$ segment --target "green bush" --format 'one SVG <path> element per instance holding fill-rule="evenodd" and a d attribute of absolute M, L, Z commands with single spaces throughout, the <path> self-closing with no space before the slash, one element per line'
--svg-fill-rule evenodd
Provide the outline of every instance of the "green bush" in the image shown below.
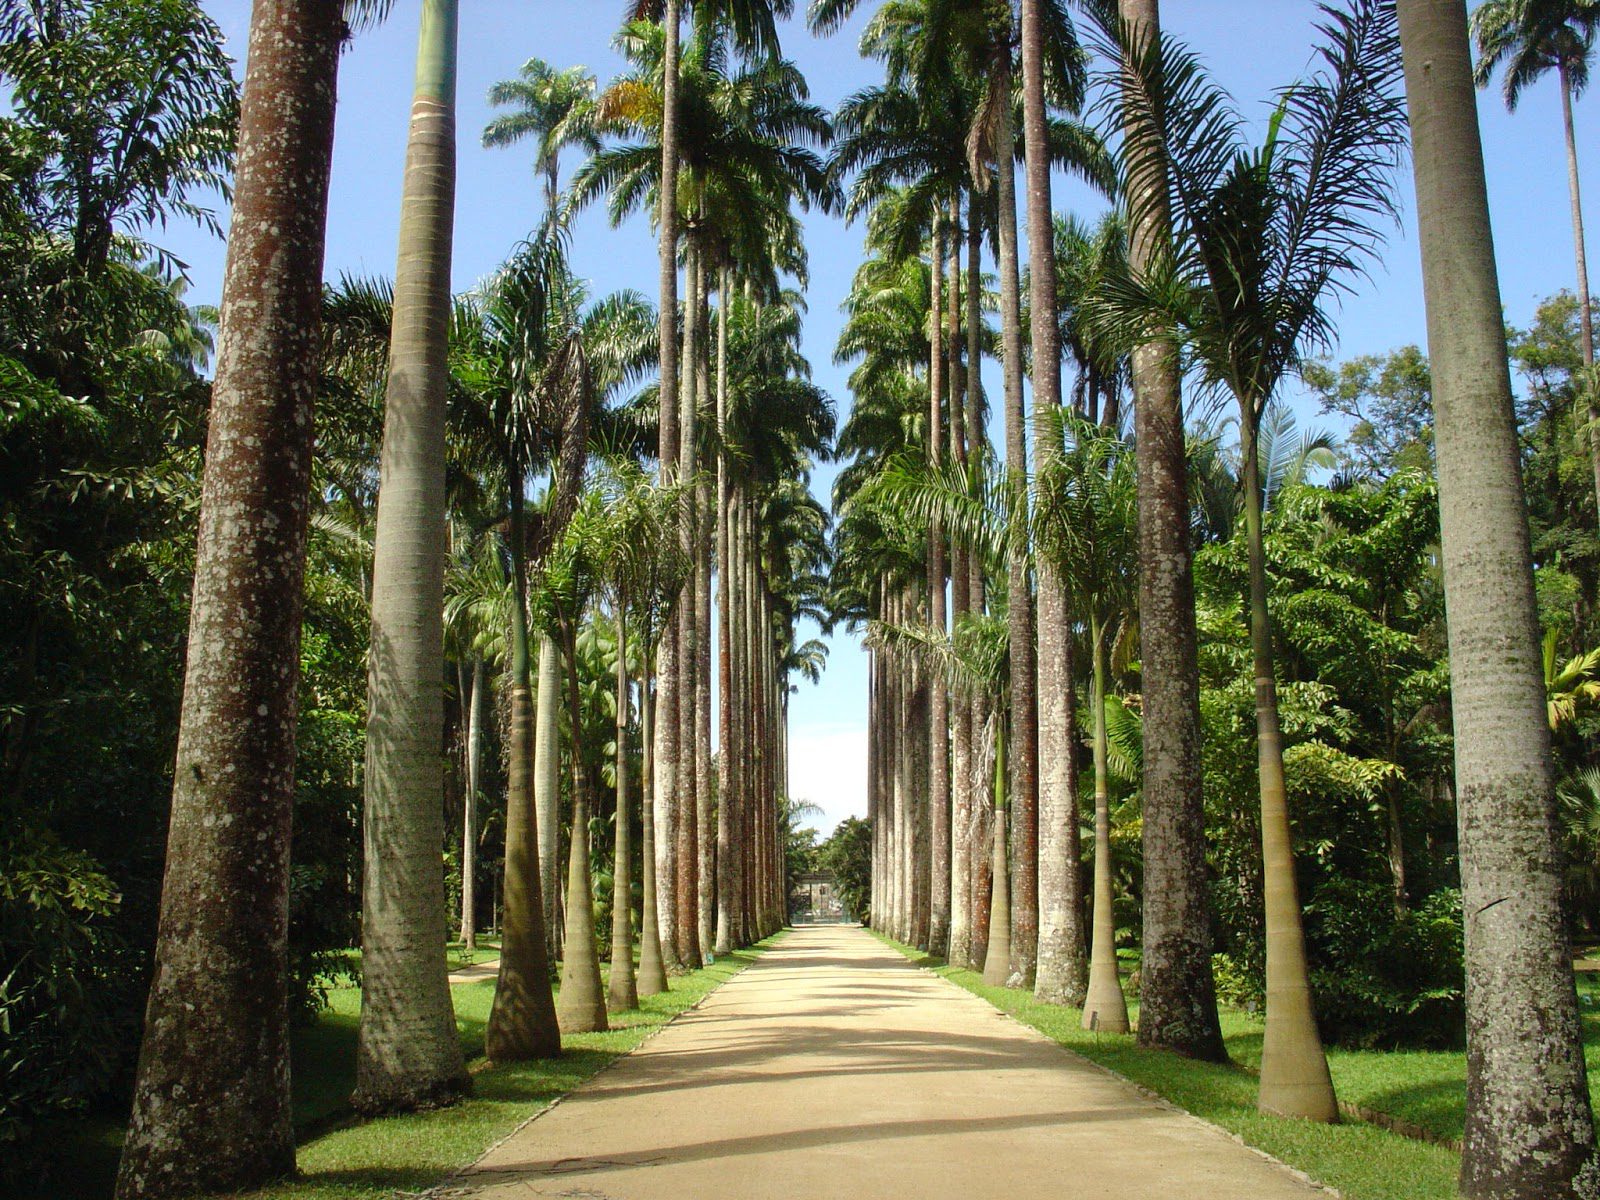
<path fill-rule="evenodd" d="M 1312 986 L 1323 1036 L 1331 1043 L 1360 1048 L 1459 1048 L 1464 1041 L 1462 917 L 1459 890 L 1443 888 L 1398 914 L 1386 884 L 1334 879 L 1319 887 L 1307 908 L 1308 949 L 1312 965 Z"/>
<path fill-rule="evenodd" d="M 115 887 L 86 854 L 64 848 L 51 837 L 25 828 L 17 838 L 0 845 L 0 981 L 0 1182 L 16 1182 L 15 1175 L 33 1156 L 18 1151 L 44 1119 L 83 1108 L 114 1076 L 127 1038 L 128 978 L 133 973 L 132 954 L 106 927 L 121 902 Z"/>

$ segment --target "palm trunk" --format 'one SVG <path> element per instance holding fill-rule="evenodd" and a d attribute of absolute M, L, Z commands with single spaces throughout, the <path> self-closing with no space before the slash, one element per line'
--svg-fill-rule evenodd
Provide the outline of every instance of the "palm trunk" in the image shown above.
<path fill-rule="evenodd" d="M 930 845 L 928 951 L 941 958 L 948 952 L 951 902 L 951 848 L 949 699 L 943 672 L 931 671 L 928 689 L 928 837 Z M 930 401 L 926 439 L 928 464 L 936 468 L 943 455 L 945 398 L 948 387 L 944 291 L 944 265 L 946 246 L 942 216 L 936 209 L 932 244 L 931 307 Z M 942 530 L 936 523 L 930 531 L 927 561 L 930 624 L 941 633 L 947 632 L 945 543 Z"/>
<path fill-rule="evenodd" d="M 596 945 L 588 822 L 590 813 L 588 775 L 582 760 L 580 733 L 582 706 L 574 619 L 564 638 L 568 701 L 572 731 L 569 741 L 570 776 L 572 791 L 572 821 L 567 878 L 561 983 L 555 1011 L 563 1034 L 603 1031 L 609 1029 Z"/>
<path fill-rule="evenodd" d="M 1038 811 L 1037 806 L 1038 730 L 1034 612 L 1027 545 L 1015 538 L 1008 554 L 1007 611 L 1010 629 L 1011 729 L 1009 819 L 1012 842 L 1011 869 L 1011 985 L 1031 988 L 1034 984 L 1038 933 Z M 1007 493 L 1014 519 L 1025 528 L 1027 507 L 1027 457 L 1024 417 L 1023 375 L 1018 238 L 1015 189 L 1015 150 L 1010 104 L 1002 104 L 996 148 L 999 215 L 998 231 L 1004 383 Z M 1009 61 L 999 68 L 1006 78 L 996 86 L 1002 95 L 1011 95 Z"/>
<path fill-rule="evenodd" d="M 1249 565 L 1249 615 L 1255 685 L 1266 941 L 1266 1013 L 1258 1105 L 1263 1111 L 1321 1121 L 1337 1121 L 1338 1109 L 1314 1014 L 1294 863 L 1292 834 L 1288 810 L 1276 692 L 1274 656 L 1267 596 L 1255 404 L 1244 401 L 1241 450 Z"/>
<path fill-rule="evenodd" d="M 1563 856 L 1559 842 L 1529 536 L 1475 103 L 1464 0 L 1400 0 L 1398 6 L 1406 75 L 1435 406 L 1444 582 L 1448 611 L 1466 969 L 1467 1095 L 1460 1188 L 1477 1200 L 1567 1199 L 1593 1194 L 1595 1141 L 1562 896 Z"/>
<path fill-rule="evenodd" d="M 1186 450 L 1177 354 L 1169 345 L 1155 341 L 1135 349 L 1133 357 L 1137 461 L 1140 642 L 1145 707 L 1143 793 L 1144 900 L 1139 1042 L 1207 1060 L 1226 1060 L 1215 1002 L 1201 774 L 1197 650 L 1189 526 Z M 1165 193 L 1166 179 L 1150 175 L 1133 181 L 1146 194 L 1130 236 L 1130 268 L 1140 275 L 1170 236 L 1169 215 L 1148 197 Z M 1159 36 L 1159 0 L 1120 0 L 1121 16 L 1140 40 Z"/>
<path fill-rule="evenodd" d="M 1580 326 L 1580 351 L 1586 368 L 1594 365 L 1594 341 L 1591 298 L 1587 269 L 1585 237 L 1572 106 L 1573 86 L 1569 66 L 1563 59 L 1558 66 L 1575 256 Z M 1600 406 L 1597 402 L 1595 380 L 1588 379 L 1583 389 L 1587 399 L 1591 467 L 1595 485 L 1597 510 L 1600 510 Z"/>
<path fill-rule="evenodd" d="M 615 761 L 616 795 L 612 905 L 612 944 L 606 1006 L 613 1011 L 624 1011 L 638 1007 L 638 995 L 632 956 L 632 873 L 631 818 L 628 784 L 629 767 L 627 733 L 630 710 L 627 659 L 626 595 L 619 593 L 616 606 L 616 628 L 617 632 Z"/>
<path fill-rule="evenodd" d="M 681 0 L 664 0 L 663 25 L 662 165 L 658 217 L 659 241 L 659 464 L 663 483 L 676 477 L 680 450 L 679 409 L 677 254 L 680 220 L 677 208 L 679 75 Z M 679 780 L 678 622 L 672 617 L 663 633 L 659 653 L 655 756 L 656 786 L 654 795 L 657 902 L 663 961 L 668 970 L 677 968 L 677 808 Z"/>
<path fill-rule="evenodd" d="M 1118 975 L 1115 935 L 1114 894 L 1111 854 L 1106 729 L 1105 723 L 1106 675 L 1105 629 L 1099 619 L 1091 616 L 1090 647 L 1093 657 L 1091 702 L 1094 744 L 1095 853 L 1093 875 L 1093 939 L 1090 968 L 1082 1016 L 1082 1028 L 1104 1032 L 1127 1033 L 1129 1029 L 1128 1011 Z"/>
<path fill-rule="evenodd" d="M 439 855 L 443 843 L 442 770 L 443 582 L 445 569 L 447 345 L 455 174 L 454 114 L 457 18 L 456 0 L 424 0 L 404 186 L 374 556 L 364 828 L 362 1000 L 353 1106 L 365 1112 L 401 1110 L 447 1102 L 470 1088 L 454 1018 L 443 948 L 447 936 Z"/>
<path fill-rule="evenodd" d="M 1006 720 L 997 720 L 995 733 L 993 822 L 990 843 L 992 888 L 988 914 L 988 934 L 982 977 L 985 985 L 998 987 L 1007 984 L 1012 959 L 1011 940 L 1014 924 L 1007 856 L 1009 804 L 1006 792 L 1009 782 L 1007 767 L 1009 733 Z"/>
<path fill-rule="evenodd" d="M 462 903 L 460 938 L 466 951 L 475 950 L 476 918 L 475 870 L 478 825 L 477 802 L 481 779 L 482 748 L 487 682 L 485 663 L 480 658 L 475 661 L 471 677 L 467 740 L 467 781 L 463 825 L 461 899 Z"/>
<path fill-rule="evenodd" d="M 295 1159 L 290 1097 L 286 970 L 290 825 L 293 802 L 299 653 L 329 166 L 333 143 L 335 78 L 342 27 L 338 6 L 319 0 L 256 0 L 243 96 L 233 220 L 223 287 L 218 363 L 211 408 L 183 697 L 155 961 L 128 1129 L 115 1189 L 120 1200 L 253 1187 L 293 1172 Z"/>
<path fill-rule="evenodd" d="M 676 683 L 678 732 L 677 790 L 675 799 L 676 855 L 675 951 L 680 969 L 689 970 L 701 965 L 698 939 L 699 885 L 699 838 L 695 740 L 698 652 L 695 574 L 683 586 L 678 606 L 678 674 Z M 693 480 L 697 469 L 697 373 L 703 302 L 698 285 L 702 278 L 698 266 L 703 252 L 696 231 L 691 226 L 687 240 L 686 289 L 680 405 L 679 477 L 685 482 Z M 698 504 L 690 504 L 681 534 L 691 563 L 698 559 Z"/>
<path fill-rule="evenodd" d="M 733 950 L 738 899 L 735 835 L 739 799 L 736 740 L 734 735 L 733 588 L 730 481 L 727 457 L 727 382 L 728 318 L 731 272 L 725 264 L 720 271 L 718 291 L 716 417 L 718 426 L 716 529 L 718 737 L 718 799 L 716 853 L 716 927 L 714 953 L 723 957 Z"/>
<path fill-rule="evenodd" d="M 715 524 L 718 517 L 712 505 L 713 497 L 710 481 L 703 475 L 695 495 L 698 516 L 695 563 L 695 611 L 696 615 L 694 740 L 698 852 L 697 877 L 697 964 L 711 955 L 715 937 L 716 833 L 711 742 L 712 694 L 712 560 Z M 709 397 L 708 337 L 701 336 L 701 351 L 696 358 L 697 405 L 704 408 Z M 697 291 L 702 310 L 701 329 L 706 329 L 707 271 L 703 257 L 700 263 Z"/>
<path fill-rule="evenodd" d="M 951 964 L 963 965 L 970 959 L 972 874 L 970 855 L 973 791 L 972 785 L 971 698 L 959 693 L 950 696 L 951 791 L 949 932 L 944 953 Z M 949 377 L 948 454 L 956 463 L 965 464 L 963 385 L 960 372 L 960 282 L 959 203 L 953 199 L 948 309 L 949 329 L 947 339 L 951 354 Z M 953 630 L 970 606 L 970 580 L 966 553 L 959 544 L 951 544 L 950 585 L 951 626 Z"/>
<path fill-rule="evenodd" d="M 549 947 L 539 859 L 539 822 L 530 774 L 534 738 L 530 672 L 530 640 L 527 619 L 523 480 L 513 480 L 510 497 L 513 591 L 510 637 L 510 727 L 500 964 L 495 992 L 485 1034 L 485 1052 L 490 1061 L 505 1062 L 550 1057 L 560 1052 L 559 1032 L 551 987 Z"/>
<path fill-rule="evenodd" d="M 654 722 L 653 687 L 647 670 L 640 683 L 642 758 L 642 858 L 640 951 L 636 990 L 638 996 L 656 995 L 669 989 L 662 957 L 662 942 L 659 929 L 656 886 L 654 774 Z"/>
<path fill-rule="evenodd" d="M 533 780 L 533 801 L 536 812 L 538 870 L 548 958 L 552 962 L 560 957 L 559 887 L 560 805 L 560 747 L 559 736 L 563 670 L 560 649 L 555 639 L 546 633 L 539 636 L 538 674 L 532 746 Z"/>
<path fill-rule="evenodd" d="M 1048 1003 L 1082 1004 L 1086 986 L 1078 814 L 1077 738 L 1071 632 L 1066 600 L 1066 582 L 1049 556 L 1039 555 L 1036 567 L 1038 583 L 1038 951 L 1035 996 Z M 1056 277 L 1039 0 L 1022 0 L 1020 18 L 1032 363 L 1036 421 L 1034 459 L 1036 476 L 1042 472 L 1055 447 L 1042 422 L 1061 407 L 1060 346 L 1056 301 Z"/>

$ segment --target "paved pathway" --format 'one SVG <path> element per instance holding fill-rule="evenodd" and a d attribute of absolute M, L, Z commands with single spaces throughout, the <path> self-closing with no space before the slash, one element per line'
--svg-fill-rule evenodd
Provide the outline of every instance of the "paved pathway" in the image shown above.
<path fill-rule="evenodd" d="M 492 1198 L 570 1197 L 591 1200 L 867 1200 L 1015 1197 L 1043 1200 L 1301 1200 L 1325 1194 L 1196 1119 L 1163 1107 L 948 982 L 922 971 L 854 926 L 799 928 L 692 1011 L 491 1152 L 443 1194 Z"/>

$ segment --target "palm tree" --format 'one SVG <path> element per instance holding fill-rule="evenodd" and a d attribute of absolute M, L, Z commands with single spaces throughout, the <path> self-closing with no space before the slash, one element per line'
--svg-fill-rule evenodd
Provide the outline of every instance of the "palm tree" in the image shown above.
<path fill-rule="evenodd" d="M 1467 983 L 1468 1081 L 1460 1188 L 1464 1196 L 1497 1200 L 1581 1196 L 1593 1189 L 1595 1140 L 1562 900 L 1562 863 L 1531 566 L 1532 561 L 1463 5 L 1399 0 L 1434 394 L 1444 580 L 1448 611 Z"/>
<path fill-rule="evenodd" d="M 345 28 L 339 6 L 316 0 L 256 0 L 242 102 L 233 214 L 222 296 L 217 371 L 213 386 L 184 688 L 153 979 L 116 1192 L 122 1200 L 175 1193 L 246 1189 L 293 1172 L 294 1146 L 289 1086 L 286 972 L 289 861 L 301 614 L 327 203 L 338 54 Z M 191 998 L 203 987 L 215 1002 L 197 1009 Z"/>
<path fill-rule="evenodd" d="M 1254 663 L 1267 929 L 1267 1027 L 1262 1059 L 1260 1105 L 1268 1111 L 1332 1121 L 1337 1110 L 1312 1007 L 1284 778 L 1262 530 L 1263 493 L 1258 446 L 1262 419 L 1286 374 L 1333 337 L 1325 306 L 1377 251 L 1376 220 L 1393 212 L 1393 171 L 1404 130 L 1403 107 L 1397 96 L 1399 53 L 1391 11 L 1377 0 L 1356 0 L 1347 10 L 1325 6 L 1320 71 L 1283 92 L 1262 148 L 1247 147 L 1224 94 L 1205 77 L 1194 58 L 1168 39 L 1136 54 L 1121 112 L 1130 125 L 1130 171 L 1149 158 L 1171 179 L 1170 210 L 1178 226 L 1170 254 L 1141 281 L 1111 280 L 1096 302 L 1098 320 L 1125 329 L 1134 343 L 1165 330 L 1191 347 L 1208 378 L 1230 389 L 1239 403 L 1245 522 L 1250 561 L 1249 618 Z M 1144 199 L 1134 194 L 1135 221 Z"/>
<path fill-rule="evenodd" d="M 1127 1008 L 1117 973 L 1111 854 L 1107 726 L 1106 710 L 1110 644 L 1124 633 L 1134 614 L 1137 568 L 1137 496 L 1131 447 L 1096 425 L 1077 417 L 1063 418 L 1059 411 L 1038 430 L 1050 442 L 1050 452 L 1038 481 L 1035 504 L 1040 559 L 1053 561 L 1072 598 L 1074 611 L 1087 622 L 1091 669 L 1090 706 L 1094 771 L 1094 819 L 1093 940 L 1082 1020 L 1085 1028 L 1124 1033 L 1129 1029 Z"/>
<path fill-rule="evenodd" d="M 559 1037 L 549 978 L 549 944 L 540 852 L 542 814 L 536 813 L 533 786 L 535 736 L 531 689 L 531 648 L 527 601 L 528 559 L 538 557 L 561 532 L 574 506 L 586 456 L 587 398 L 573 389 L 573 313 L 579 303 L 568 272 L 560 229 L 547 224 L 538 236 L 519 250 L 475 302 L 458 313 L 456 376 L 463 384 L 454 416 L 467 454 L 504 489 L 512 584 L 508 659 L 510 720 L 502 941 L 497 988 L 486 1031 L 486 1053 L 495 1062 L 547 1057 L 559 1052 Z M 529 536 L 527 481 L 536 463 L 554 456 L 550 504 Z"/>
<path fill-rule="evenodd" d="M 566 691 L 571 732 L 569 750 L 572 814 L 566 889 L 561 986 L 556 1009 L 562 1033 L 605 1031 L 609 1027 L 596 945 L 589 831 L 589 776 L 583 760 L 581 727 L 583 711 L 578 649 L 578 629 L 599 580 L 598 561 L 605 553 L 607 515 L 604 496 L 594 488 L 583 491 L 565 535 L 540 564 L 537 594 L 546 624 L 557 629 L 562 640 L 566 670 Z"/>
<path fill-rule="evenodd" d="M 354 1106 L 365 1112 L 389 1111 L 447 1102 L 470 1086 L 455 1024 L 442 948 L 446 938 L 438 846 L 442 843 L 443 781 L 438 745 L 442 729 L 444 535 L 451 243 L 454 205 L 454 120 L 457 11 L 455 0 L 429 0 L 423 8 L 404 190 L 374 554 L 364 817 L 363 926 L 363 991 Z"/>
<path fill-rule="evenodd" d="M 1211 969 L 1210 918 L 1199 737 L 1198 672 L 1184 428 L 1178 354 L 1162 336 L 1153 336 L 1133 345 L 1132 362 L 1138 465 L 1141 654 L 1146 724 L 1143 788 L 1145 881 L 1139 1041 L 1206 1060 L 1225 1061 Z M 1172 215 L 1166 204 L 1170 179 L 1156 155 L 1128 146 L 1124 155 L 1138 155 L 1138 170 L 1130 170 L 1122 195 L 1142 199 L 1129 221 L 1128 264 L 1132 278 L 1144 280 L 1170 253 Z M 1160 44 L 1159 0 L 1118 0 L 1128 51 L 1116 50 L 1123 90 L 1132 86 L 1136 62 Z M 1124 121 L 1124 138 L 1131 143 L 1139 132 Z"/>
<path fill-rule="evenodd" d="M 1487 0 L 1472 12 L 1470 28 L 1479 54 L 1473 77 L 1481 88 L 1488 85 L 1496 68 L 1504 66 L 1503 94 L 1508 110 L 1514 111 L 1523 91 L 1552 68 L 1557 72 L 1561 100 L 1576 267 L 1580 330 L 1580 350 L 1585 368 L 1594 364 L 1594 336 L 1572 105 L 1588 84 L 1590 58 L 1600 26 L 1600 7 L 1591 0 Z M 1594 427 L 1600 415 L 1593 387 L 1588 389 L 1591 464 L 1596 488 L 1596 504 L 1600 507 L 1600 431 Z"/>
<path fill-rule="evenodd" d="M 488 101 L 492 107 L 516 109 L 493 120 L 485 127 L 482 137 L 484 147 L 507 147 L 530 138 L 538 140 L 533 170 L 544 177 L 546 213 L 555 213 L 559 196 L 560 155 L 564 149 L 575 146 L 591 154 L 600 150 L 602 142 L 592 127 L 596 80 L 582 65 L 558 71 L 537 56 L 524 63 L 516 79 L 500 81 L 489 88 Z"/>

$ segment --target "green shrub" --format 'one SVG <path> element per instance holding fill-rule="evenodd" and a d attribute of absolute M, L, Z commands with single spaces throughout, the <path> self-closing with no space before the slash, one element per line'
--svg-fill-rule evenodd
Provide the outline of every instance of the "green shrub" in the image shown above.
<path fill-rule="evenodd" d="M 83 1108 L 112 1079 L 130 1034 L 126 1020 L 128 977 L 135 973 L 131 953 L 106 927 L 121 902 L 115 887 L 88 855 L 62 847 L 52 837 L 25 828 L 17 838 L 0 845 L 0 1001 L 0 1182 L 11 1182 L 32 1156 L 19 1150 L 44 1119 Z"/>

